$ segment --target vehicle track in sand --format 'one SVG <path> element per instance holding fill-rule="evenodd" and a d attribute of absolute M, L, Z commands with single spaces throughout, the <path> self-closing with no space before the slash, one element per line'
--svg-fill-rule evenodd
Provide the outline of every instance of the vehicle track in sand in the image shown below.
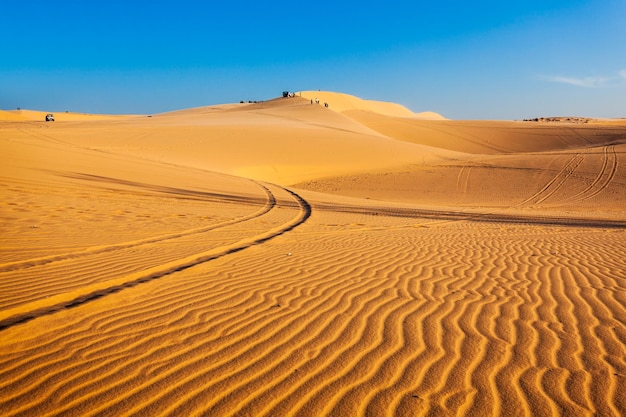
<path fill-rule="evenodd" d="M 597 218 L 574 217 L 525 214 L 517 214 L 502 212 L 484 211 L 441 210 L 421 208 L 389 207 L 370 207 L 354 205 L 339 205 L 323 203 L 314 203 L 314 210 L 380 216 L 411 218 L 444 221 L 461 221 L 485 223 L 497 223 L 524 224 L 542 226 L 555 226 L 614 229 L 626 229 L 626 221 Z"/>
<path fill-rule="evenodd" d="M 585 234 L 536 228 L 501 229 L 488 224 L 467 223 L 415 230 L 413 234 L 390 226 L 403 224 L 402 219 L 375 219 L 336 212 L 316 213 L 315 218 L 296 232 L 300 239 L 282 239 L 245 255 L 181 273 L 177 278 L 159 281 L 151 291 L 134 290 L 139 296 L 74 312 L 58 321 L 48 316 L 42 324 L 59 327 L 22 342 L 19 349 L 5 349 L 0 356 L 0 386 L 7 394 L 0 402 L 2 415 L 332 415 L 500 415 L 514 409 L 529 415 L 624 415 L 624 395 L 619 386 L 624 374 L 623 331 L 624 234 L 590 230 Z M 356 229 L 348 224 L 355 221 L 388 226 L 387 233 Z M 8 330 L 18 337 L 30 326 Z M 293 257 L 276 256 L 293 250 Z"/>
<path fill-rule="evenodd" d="M 500 415 L 504 414 L 597 416 L 626 415 L 624 347 L 626 233 L 626 222 L 537 215 L 402 207 L 371 201 L 349 205 L 327 201 L 311 204 L 291 190 L 262 182 L 275 202 L 270 209 L 259 201 L 244 208 L 250 212 L 268 211 L 242 222 L 239 211 L 231 224 L 188 236 L 54 262 L 10 272 L 34 276 L 36 270 L 71 271 L 65 265 L 82 268 L 99 255 L 102 262 L 91 266 L 94 275 L 123 272 L 119 279 L 76 290 L 64 297 L 24 306 L 22 316 L 10 316 L 0 337 L 0 416 L 110 415 Z M 610 147 L 589 176 L 583 199 L 618 177 L 617 157 Z M 153 269 L 127 270 L 140 259 L 156 261 Z M 564 195 L 564 184 L 545 201 Z M 260 245 L 297 227 L 293 234 Z M 159 249 L 160 243 L 172 244 L 166 253 Z M 200 206 L 214 202 L 195 197 Z M 187 246 L 192 254 L 180 253 Z"/>
<path fill-rule="evenodd" d="M 567 181 L 578 167 L 580 166 L 587 156 L 585 152 L 580 152 L 575 154 L 568 161 L 556 174 L 553 178 L 549 181 L 538 191 L 523 201 L 514 206 L 516 207 L 541 204 L 554 195 Z"/>
<path fill-rule="evenodd" d="M 0 273 L 26 269 L 51 263 L 92 255 L 139 247 L 151 244 L 163 242 L 203 233 L 227 226 L 247 221 L 261 216 L 273 209 L 276 205 L 276 199 L 269 189 L 265 186 L 255 181 L 254 182 L 265 191 L 266 197 L 266 201 L 258 204 L 262 204 L 261 208 L 255 212 L 226 221 L 211 225 L 206 227 L 183 230 L 178 232 L 155 236 L 143 239 L 129 241 L 106 245 L 99 245 L 76 251 L 3 263 L 0 264 Z M 258 203 L 251 200 L 250 203 L 255 205 Z"/>
<path fill-rule="evenodd" d="M 474 166 L 468 165 L 463 165 L 459 171 L 457 178 L 457 182 L 456 184 L 457 190 L 462 192 L 463 194 L 467 194 L 470 179 L 471 171 Z"/>
<path fill-rule="evenodd" d="M 308 202 L 294 192 L 278 185 L 257 183 L 267 194 L 267 202 L 262 208 L 249 215 L 200 230 L 194 230 L 99 248 L 84 252 L 76 252 L 34 262 L 21 264 L 22 270 L 7 270 L 6 264 L 0 292 L 3 302 L 0 312 L 0 330 L 64 309 L 71 308 L 136 285 L 154 280 L 265 242 L 290 230 L 305 222 L 311 214 L 311 207 Z"/>
<path fill-rule="evenodd" d="M 603 159 L 601 168 L 595 179 L 583 190 L 569 197 L 565 198 L 562 202 L 578 202 L 586 200 L 596 196 L 606 189 L 611 183 L 615 177 L 618 169 L 619 163 L 617 153 L 615 150 L 615 145 L 608 145 L 603 147 Z"/>
<path fill-rule="evenodd" d="M 116 243 L 108 245 L 100 245 L 87 248 L 81 250 L 46 256 L 42 256 L 33 258 L 16 261 L 0 263 L 0 273 L 26 269 L 51 263 L 93 255 L 138 247 L 153 244 L 163 243 L 167 241 L 204 233 L 217 229 L 254 219 L 264 215 L 276 206 L 276 199 L 268 187 L 256 181 L 252 181 L 265 191 L 265 201 L 258 200 L 251 198 L 245 200 L 241 197 L 240 201 L 254 206 L 261 205 L 261 208 L 249 214 L 231 219 L 204 227 L 182 230 L 178 232 L 148 237 L 148 238 Z"/>
<path fill-rule="evenodd" d="M 591 150 L 577 153 L 557 172 L 555 176 L 551 179 L 538 191 L 523 201 L 513 207 L 531 206 L 535 206 L 543 204 L 556 205 L 568 204 L 581 202 L 592 198 L 604 191 L 612 182 L 615 178 L 618 170 L 619 159 L 613 143 L 602 148 L 602 162 L 598 172 L 593 180 L 581 190 L 570 195 L 567 195 L 567 184 L 573 176 L 576 170 L 585 162 L 594 156 Z M 566 195 L 557 198 L 556 193 L 560 191 Z"/>

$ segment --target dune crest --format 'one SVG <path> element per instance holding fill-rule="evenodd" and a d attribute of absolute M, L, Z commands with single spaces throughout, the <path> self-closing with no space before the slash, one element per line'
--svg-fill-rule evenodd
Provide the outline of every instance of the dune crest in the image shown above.
<path fill-rule="evenodd" d="M 433 112 L 427 112 L 415 113 L 403 106 L 397 103 L 368 100 L 362 99 L 348 94 L 324 91 L 304 91 L 295 93 L 304 98 L 315 101 L 316 99 L 320 101 L 320 104 L 328 103 L 330 109 L 340 112 L 344 112 L 358 110 L 371 112 L 387 116 L 413 118 L 428 120 L 446 120 L 443 116 Z"/>

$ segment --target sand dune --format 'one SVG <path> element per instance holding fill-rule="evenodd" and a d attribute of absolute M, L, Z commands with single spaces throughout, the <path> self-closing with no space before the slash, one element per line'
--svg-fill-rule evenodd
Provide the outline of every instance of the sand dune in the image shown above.
<path fill-rule="evenodd" d="M 298 96 L 322 104 L 328 104 L 329 108 L 337 112 L 360 111 L 364 111 L 381 115 L 386 116 L 431 120 L 445 120 L 444 117 L 434 112 L 428 111 L 415 113 L 403 106 L 396 103 L 376 101 L 374 100 L 364 100 L 357 97 L 346 94 L 323 91 L 304 91 L 296 93 Z"/>
<path fill-rule="evenodd" d="M 87 118 L 51 123 L 0 116 L 1 175 L 0 307 L 0 415 L 339 415 L 626 415 L 626 333 L 626 175 L 623 168 L 626 128 L 618 123 L 548 124 L 513 122 L 419 120 L 398 106 L 369 102 L 336 93 L 323 93 L 330 106 L 311 105 L 305 93 L 300 97 L 184 110 L 151 116 Z"/>
<path fill-rule="evenodd" d="M 62 112 L 50 112 L 30 110 L 12 110 L 8 111 L 4 110 L 0 110 L 0 121 L 45 121 L 45 116 L 48 114 L 53 114 L 55 118 L 55 121 L 84 121 L 107 120 L 112 120 L 124 118 L 133 117 L 128 115 L 117 115 L 95 114 L 79 113 L 66 111 Z"/>

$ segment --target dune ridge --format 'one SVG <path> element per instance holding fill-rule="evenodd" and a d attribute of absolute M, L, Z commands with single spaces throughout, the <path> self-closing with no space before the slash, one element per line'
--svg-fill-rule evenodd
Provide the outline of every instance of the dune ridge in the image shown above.
<path fill-rule="evenodd" d="M 351 95 L 340 93 L 324 91 L 302 91 L 295 94 L 303 98 L 313 101 L 317 100 L 322 104 L 328 104 L 331 109 L 343 113 L 353 111 L 364 111 L 381 115 L 387 116 L 428 120 L 446 120 L 443 116 L 437 113 L 429 111 L 415 113 L 403 106 L 396 103 L 371 100 L 364 100 Z"/>
<path fill-rule="evenodd" d="M 540 124 L 521 122 L 419 120 L 397 107 L 341 96 L 346 108 L 312 105 L 305 95 L 257 103 L 210 106 L 144 117 L 76 120 L 66 123 L 3 119 L 0 123 L 0 195 L 0 412 L 3 416 L 102 415 L 403 415 L 540 415 L 625 416 L 626 338 L 626 175 L 623 169 L 626 129 L 618 124 Z"/>

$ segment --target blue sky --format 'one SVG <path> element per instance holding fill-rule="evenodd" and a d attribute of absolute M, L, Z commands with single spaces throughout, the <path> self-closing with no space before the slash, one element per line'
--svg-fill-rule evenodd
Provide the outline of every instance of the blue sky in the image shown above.
<path fill-rule="evenodd" d="M 188 1 L 21 1 L 3 2 L 0 13 L 0 109 L 24 108 L 51 111 L 74 111 L 94 113 L 153 113 L 212 104 L 276 98 L 284 90 L 329 90 L 353 94 L 363 98 L 397 102 L 417 111 L 433 110 L 453 119 L 519 119 L 538 116 L 573 115 L 600 117 L 626 117 L 626 0 L 425 1 L 259 1 L 237 0 L 214 2 Z"/>

